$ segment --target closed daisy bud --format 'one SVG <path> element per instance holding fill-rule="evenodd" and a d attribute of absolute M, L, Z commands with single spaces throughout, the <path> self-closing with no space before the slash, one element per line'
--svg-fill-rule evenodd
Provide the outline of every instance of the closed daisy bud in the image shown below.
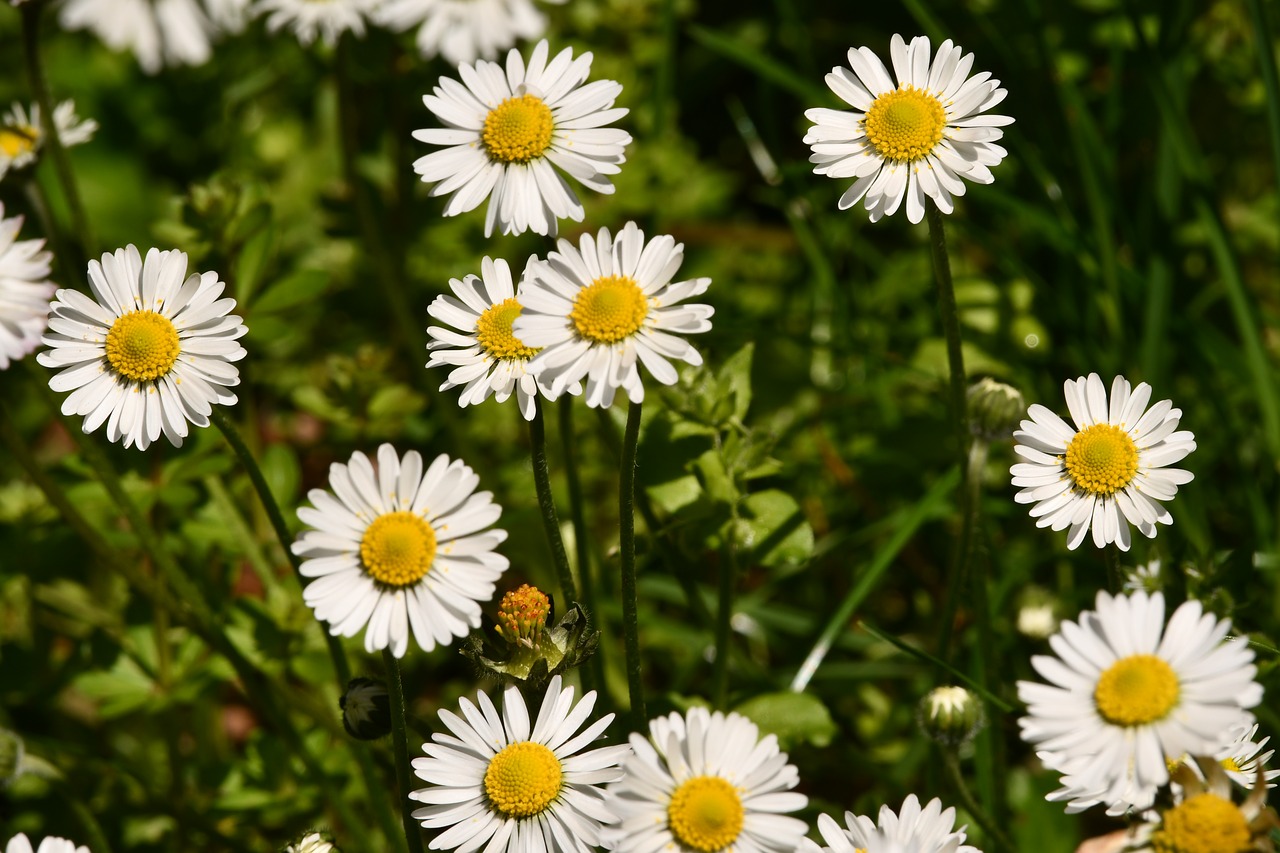
<path fill-rule="evenodd" d="M 936 741 L 945 745 L 955 746 L 968 741 L 980 730 L 984 723 L 982 704 L 970 691 L 958 686 L 945 686 L 933 689 L 921 702 L 918 711 L 918 720 L 923 730 Z"/>
<path fill-rule="evenodd" d="M 391 722 L 388 690 L 384 681 L 361 677 L 352 680 L 339 701 L 345 730 L 353 737 L 363 740 L 373 740 L 391 733 Z"/>
<path fill-rule="evenodd" d="M 967 405 L 970 421 L 970 430 L 976 436 L 988 441 L 996 441 L 1010 438 L 1026 411 L 1026 404 L 1021 392 L 1011 386 L 987 377 L 971 384 L 967 392 Z"/>

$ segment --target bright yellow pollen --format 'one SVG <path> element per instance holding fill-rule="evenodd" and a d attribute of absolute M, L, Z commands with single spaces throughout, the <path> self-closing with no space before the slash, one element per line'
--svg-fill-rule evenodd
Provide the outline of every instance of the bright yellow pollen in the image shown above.
<path fill-rule="evenodd" d="M 379 516 L 366 529 L 360 544 L 361 565 L 367 574 L 380 583 L 395 587 L 405 587 L 415 583 L 429 572 L 438 548 L 434 529 L 420 516 L 408 511 L 396 511 Z"/>
<path fill-rule="evenodd" d="M 1164 718 L 1179 702 L 1180 684 L 1172 668 L 1162 659 L 1153 655 L 1141 654 L 1122 658 L 1105 670 L 1100 677 L 1094 692 L 1094 699 L 1099 714 L 1110 723 L 1121 726 L 1135 726 L 1150 723 Z"/>
<path fill-rule="evenodd" d="M 519 588 L 505 593 L 498 610 L 496 630 L 506 639 L 512 642 L 521 639 L 536 641 L 546 627 L 546 621 L 551 611 L 551 602 L 547 595 L 535 587 L 523 583 Z"/>
<path fill-rule="evenodd" d="M 540 348 L 526 347 L 512 332 L 512 323 L 520 315 L 522 308 L 517 299 L 509 298 L 485 310 L 478 319 L 476 325 L 476 337 L 479 344 L 486 353 L 496 359 L 503 360 L 529 359 L 536 355 Z"/>
<path fill-rule="evenodd" d="M 1133 480 L 1138 468 L 1138 452 L 1133 440 L 1123 428 L 1109 424 L 1096 424 L 1078 432 L 1068 445 L 1065 456 L 1065 466 L 1072 481 L 1080 489 L 1089 494 L 1108 497 L 1121 490 Z"/>
<path fill-rule="evenodd" d="M 39 132 L 34 128 L 26 126 L 10 126 L 8 127 L 0 127 L 0 153 L 11 159 L 30 152 L 34 150 L 36 141 L 39 137 Z"/>
<path fill-rule="evenodd" d="M 117 374 L 136 382 L 149 382 L 163 377 L 172 369 L 181 351 L 178 332 L 169 319 L 153 311 L 145 310 L 124 314 L 114 322 L 106 337 L 105 352 L 108 363 Z"/>
<path fill-rule="evenodd" d="M 500 105 L 489 112 L 485 120 L 481 136 L 482 142 L 491 159 L 506 163 L 527 163 L 545 153 L 551 143 L 554 124 L 551 110 L 542 99 L 530 94 L 505 99 Z"/>
<path fill-rule="evenodd" d="M 1243 853 L 1253 849 L 1250 829 L 1241 810 L 1229 801 L 1210 793 L 1199 793 L 1164 813 L 1161 826 L 1151 837 L 1151 848 L 1158 853 Z"/>
<path fill-rule="evenodd" d="M 865 132 L 870 143 L 884 159 L 905 163 L 921 160 L 941 141 L 946 121 L 945 109 L 938 99 L 927 91 L 906 85 L 879 96 L 872 103 L 863 120 Z"/>
<path fill-rule="evenodd" d="M 509 744 L 490 760 L 484 779 L 484 786 L 488 799 L 496 811 L 506 817 L 525 818 L 541 813 L 558 797 L 562 784 L 562 769 L 559 760 L 548 746 L 528 741 Z"/>
<path fill-rule="evenodd" d="M 674 792 L 667 809 L 669 828 L 675 838 L 685 846 L 707 853 L 714 853 L 733 843 L 741 832 L 744 820 L 744 810 L 737 790 L 725 779 L 714 776 L 696 776 L 682 783 Z"/>
<path fill-rule="evenodd" d="M 642 326 L 649 313 L 649 301 L 635 281 L 631 277 L 610 275 L 597 279 L 578 293 L 569 316 L 578 332 L 583 338 L 600 343 L 615 343 L 636 333 Z"/>

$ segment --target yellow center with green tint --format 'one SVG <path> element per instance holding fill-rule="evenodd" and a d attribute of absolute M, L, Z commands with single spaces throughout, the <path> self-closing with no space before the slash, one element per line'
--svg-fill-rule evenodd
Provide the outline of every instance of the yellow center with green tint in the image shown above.
<path fill-rule="evenodd" d="M 886 160 L 909 163 L 923 159 L 942 139 L 946 121 L 945 110 L 938 99 L 924 90 L 907 85 L 879 96 L 872 103 L 863 120 L 866 135 L 874 149 Z"/>
<path fill-rule="evenodd" d="M 1251 831 L 1240 809 L 1229 801 L 1210 793 L 1199 793 L 1164 813 L 1160 827 L 1151 837 L 1151 849 L 1159 853 L 1245 853 L 1253 848 Z"/>
<path fill-rule="evenodd" d="M 524 818 L 541 813 L 558 797 L 562 784 L 562 769 L 559 760 L 548 746 L 528 741 L 509 744 L 491 759 L 484 777 L 485 792 L 494 810 L 507 817 Z"/>
<path fill-rule="evenodd" d="M 682 783 L 673 793 L 668 808 L 668 822 L 671 833 L 684 846 L 706 853 L 714 853 L 733 843 L 741 832 L 744 820 L 744 810 L 737 790 L 723 778 L 712 776 L 696 776 Z"/>
<path fill-rule="evenodd" d="M 27 126 L 9 126 L 0 128 L 0 153 L 11 159 L 33 151 L 39 135 L 37 129 Z"/>
<path fill-rule="evenodd" d="M 433 528 L 421 517 L 409 511 L 398 511 L 381 515 L 367 527 L 360 544 L 360 555 L 362 566 L 366 573 L 376 581 L 394 587 L 407 587 L 419 581 L 431 568 L 437 549 L 437 540 Z"/>
<path fill-rule="evenodd" d="M 1101 674 L 1094 692 L 1094 699 L 1099 714 L 1110 723 L 1120 726 L 1136 726 L 1161 720 L 1177 705 L 1180 694 L 1180 685 L 1176 675 L 1168 663 L 1155 655 L 1142 654 L 1121 658 Z"/>
<path fill-rule="evenodd" d="M 1065 466 L 1072 481 L 1080 489 L 1092 495 L 1108 497 L 1123 489 L 1132 481 L 1138 470 L 1138 452 L 1135 444 L 1125 429 L 1109 424 L 1096 424 L 1078 432 L 1067 447 L 1065 457 Z"/>
<path fill-rule="evenodd" d="M 173 367 L 181 351 L 178 332 L 169 319 L 153 311 L 145 310 L 124 314 L 113 323 L 106 337 L 105 350 L 107 361 L 114 371 L 125 378 L 137 382 L 150 382 L 165 376 Z"/>
<path fill-rule="evenodd" d="M 505 163 L 527 163 L 543 154 L 550 147 L 554 124 L 551 110 L 542 99 L 530 94 L 507 99 L 488 113 L 482 129 L 481 140 L 491 159 Z"/>
<path fill-rule="evenodd" d="M 637 283 L 631 277 L 610 275 L 594 280 L 591 284 L 579 291 L 569 317 L 581 337 L 597 343 L 615 343 L 636 333 L 642 326 L 649 313 L 649 302 Z"/>
<path fill-rule="evenodd" d="M 1227 771 L 1241 773 L 1245 772 L 1234 757 L 1228 757 L 1220 760 L 1220 765 Z"/>
<path fill-rule="evenodd" d="M 522 307 L 516 299 L 509 298 L 485 310 L 478 319 L 476 325 L 476 338 L 481 348 L 490 356 L 499 360 L 515 360 L 532 358 L 539 352 L 539 348 L 526 347 L 512 332 L 513 321 L 521 314 Z"/>

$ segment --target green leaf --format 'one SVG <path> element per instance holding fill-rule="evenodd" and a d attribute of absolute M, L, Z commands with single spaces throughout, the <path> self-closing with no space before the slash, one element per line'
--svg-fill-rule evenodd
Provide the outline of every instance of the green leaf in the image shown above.
<path fill-rule="evenodd" d="M 150 703 L 155 695 L 154 683 L 138 664 L 122 654 L 108 672 L 88 672 L 75 679 L 75 686 L 88 697 L 98 702 L 101 716 L 108 719 L 125 715 Z"/>
<path fill-rule="evenodd" d="M 808 561 L 813 553 L 815 540 L 812 529 L 795 499 L 785 492 L 774 489 L 750 494 L 743 503 L 740 530 L 740 545 L 752 549 L 756 563 L 773 567 L 799 567 Z"/>
<path fill-rule="evenodd" d="M 319 297 L 327 287 L 330 279 L 328 273 L 317 270 L 302 270 L 281 280 L 269 289 L 249 307 L 252 313 L 259 314 L 277 312 L 303 303 Z"/>
<path fill-rule="evenodd" d="M 708 28 L 692 24 L 687 30 L 693 39 L 713 51 L 747 68 L 761 78 L 795 94 L 808 101 L 826 104 L 834 101 L 834 95 L 766 55 L 760 48 L 746 44 L 732 37 Z"/>
<path fill-rule="evenodd" d="M 237 259 L 236 274 L 237 298 L 242 303 L 248 303 L 259 286 L 263 273 L 274 248 L 274 227 L 268 222 L 265 227 L 249 238 L 241 250 Z"/>
<path fill-rule="evenodd" d="M 836 731 L 836 726 L 827 708 L 819 698 L 811 694 L 782 691 L 758 696 L 739 705 L 735 710 L 749 718 L 759 726 L 763 733 L 776 735 L 782 750 L 788 750 L 805 743 L 822 748 L 830 744 Z"/>
<path fill-rule="evenodd" d="M 731 356 L 723 365 L 718 374 L 719 393 L 722 400 L 732 400 L 732 417 L 740 423 L 744 420 L 752 400 L 751 374 L 754 349 L 754 343 L 748 343 Z"/>

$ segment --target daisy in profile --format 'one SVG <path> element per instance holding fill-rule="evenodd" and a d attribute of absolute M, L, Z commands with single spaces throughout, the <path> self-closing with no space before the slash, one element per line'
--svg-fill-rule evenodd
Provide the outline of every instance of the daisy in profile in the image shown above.
<path fill-rule="evenodd" d="M 157 74 L 164 66 L 203 65 L 212 55 L 211 41 L 215 28 L 203 6 L 196 0 L 68 0 L 60 6 L 59 21 L 64 28 L 71 30 L 90 30 L 113 51 L 129 50 L 133 52 L 146 74 Z"/>
<path fill-rule="evenodd" d="M 489 492 L 474 492 L 480 478 L 462 461 L 439 455 L 424 472 L 422 456 L 413 450 L 400 457 L 389 443 L 378 447 L 376 472 L 367 455 L 356 451 L 347 464 L 335 463 L 330 467 L 330 491 L 314 489 L 307 494 L 313 506 L 298 509 L 298 518 L 308 527 L 292 545 L 293 553 L 302 558 L 301 575 L 315 579 L 304 589 L 304 599 L 334 635 L 352 636 L 364 629 L 367 652 L 389 649 L 397 658 L 405 655 L 410 634 L 428 652 L 481 625 L 481 604 L 494 596 L 495 582 L 508 567 L 508 560 L 492 550 L 508 536 L 504 530 L 491 528 L 502 513 Z"/>
<path fill-rule="evenodd" d="M 89 849 L 82 845 L 77 846 L 74 842 L 64 839 L 50 836 L 43 839 L 37 848 L 33 848 L 26 834 L 20 833 L 10 839 L 5 848 L 5 853 L 89 853 Z"/>
<path fill-rule="evenodd" d="M 423 102 L 445 127 L 414 131 L 415 140 L 445 148 L 418 159 L 413 166 L 424 182 L 435 183 L 430 195 L 449 195 L 443 215 L 451 216 L 470 211 L 489 198 L 484 235 L 490 237 L 496 225 L 505 234 L 534 233 L 555 235 L 560 217 L 582 222 L 585 212 L 561 171 L 594 191 L 609 194 L 615 191 L 607 176 L 618 173 L 631 137 L 627 132 L 606 126 L 626 115 L 629 110 L 612 107 L 622 85 L 609 79 L 586 83 L 592 60 L 591 52 L 575 57 L 568 47 L 548 61 L 549 46 L 544 39 L 535 46 L 526 64 L 519 50 L 509 51 L 505 67 L 484 60 L 458 66 L 462 83 L 444 77 Z"/>
<path fill-rule="evenodd" d="M 449 64 L 474 63 L 478 58 L 493 60 L 503 51 L 513 47 L 518 40 L 530 40 L 540 37 L 546 28 L 546 20 L 531 0 L 385 0 L 374 15 L 376 21 L 398 32 L 417 27 L 416 42 L 419 51 L 426 60 L 441 55 Z M 565 0 L 546 0 L 557 4 Z"/>
<path fill-rule="evenodd" d="M 942 809 L 939 799 L 933 799 L 922 809 L 915 794 L 910 794 L 897 814 L 887 804 L 881 807 L 877 824 L 868 817 L 845 812 L 846 829 L 841 827 L 836 820 L 825 814 L 818 816 L 818 828 L 827 846 L 820 848 L 827 853 L 969 853 L 981 853 L 977 848 L 963 843 L 966 839 L 965 826 L 955 830 L 955 808 Z"/>
<path fill-rule="evenodd" d="M 439 832 L 429 845 L 434 850 L 484 850 L 488 853 L 589 853 L 598 845 L 602 825 L 616 820 L 605 806 L 601 785 L 621 777 L 620 762 L 630 751 L 626 745 L 587 748 L 603 735 L 615 715 L 607 714 L 580 731 L 594 709 L 596 694 L 590 691 L 575 704 L 573 687 L 562 688 L 560 676 L 552 677 L 534 722 L 515 684 L 504 690 L 502 716 L 484 693 L 478 695 L 478 708 L 465 698 L 460 700 L 462 716 L 441 709 L 438 716 L 451 734 L 437 733 L 422 747 L 428 757 L 413 759 L 414 773 L 430 786 L 410 792 L 409 798 L 427 804 L 412 814 L 425 827 Z"/>
<path fill-rule="evenodd" d="M 23 222 L 23 216 L 4 218 L 4 206 L 0 201 L 0 369 L 6 369 L 10 363 L 24 357 L 36 348 L 47 325 L 51 299 L 57 287 L 49 280 L 51 253 L 43 250 L 44 239 L 17 240 Z"/>
<path fill-rule="evenodd" d="M 815 173 L 834 178 L 856 179 L 839 199 L 839 209 L 848 209 L 864 199 L 872 223 L 899 210 L 905 200 L 908 220 L 917 224 L 923 217 L 926 196 L 945 214 L 953 211 L 953 197 L 965 194 L 965 180 L 986 185 L 994 180 L 990 168 L 998 165 L 1008 152 L 994 142 L 1004 135 L 1000 127 L 1013 123 L 1013 118 L 986 112 L 1004 100 L 1007 93 L 987 71 L 970 76 L 974 57 L 946 39 L 932 55 L 929 38 L 919 35 L 908 46 L 899 34 L 892 37 L 890 51 L 896 85 L 882 61 L 866 46 L 848 51 L 850 68 L 835 67 L 825 80 L 834 93 L 855 109 L 847 112 L 815 107 L 804 114 L 813 124 L 803 141 L 811 147 Z"/>
<path fill-rule="evenodd" d="M 1063 774 L 1063 788 L 1048 797 L 1052 800 L 1068 800 L 1071 813 L 1101 802 L 1115 810 L 1150 807 L 1157 788 L 1169 782 L 1168 762 L 1184 755 L 1217 755 L 1240 727 L 1253 722 L 1249 709 L 1261 702 L 1263 690 L 1254 680 L 1253 652 L 1245 641 L 1225 641 L 1231 622 L 1205 613 L 1197 600 L 1186 601 L 1165 624 L 1165 601 L 1161 593 L 1112 596 L 1099 591 L 1095 610 L 1084 611 L 1077 621 L 1065 621 L 1049 642 L 1057 656 L 1034 656 L 1030 663 L 1050 684 L 1019 681 L 1018 694 L 1030 713 L 1019 721 L 1023 739 L 1037 747 L 1042 763 Z"/>
<path fill-rule="evenodd" d="M 595 237 L 584 233 L 578 248 L 563 238 L 545 262 L 531 264 L 521 298 L 523 311 L 513 324 L 513 333 L 529 346 L 541 349 L 527 369 L 548 386 L 554 399 L 575 383 L 586 381 L 586 403 L 592 407 L 610 407 L 616 391 L 622 389 L 632 402 L 641 402 L 645 396 L 639 368 L 642 364 L 661 384 L 670 385 L 678 381 L 672 359 L 695 365 L 703 363 L 698 351 L 680 336 L 708 331 L 714 308 L 705 304 L 683 304 L 686 299 L 704 294 L 712 281 L 706 277 L 671 283 L 683 259 L 683 246 L 666 234 L 648 241 L 632 221 L 615 238 L 603 227 Z"/>
<path fill-rule="evenodd" d="M 803 821 L 784 815 L 806 807 L 808 797 L 790 790 L 799 783 L 796 769 L 779 750 L 774 734 L 761 738 L 756 724 L 736 713 L 725 714 L 696 707 L 683 716 L 677 713 L 650 721 L 650 738 L 634 732 L 630 737 L 633 754 L 625 760 L 623 777 L 608 788 L 607 812 L 621 818 L 617 826 L 606 828 L 603 840 L 606 848 L 624 853 L 665 850 L 675 853 L 717 853 L 721 851 L 753 851 L 757 853 L 791 853 L 801 842 L 807 829 Z"/>
<path fill-rule="evenodd" d="M 1175 498 L 1178 487 L 1194 479 L 1189 471 L 1166 467 L 1178 462 L 1197 447 L 1192 432 L 1177 430 L 1182 412 L 1167 399 L 1148 407 L 1152 388 L 1144 382 L 1131 390 L 1130 384 L 1122 375 L 1114 378 L 1109 399 L 1097 373 L 1064 382 L 1066 400 L 1075 429 L 1043 405 L 1032 405 L 1015 436 L 1015 452 L 1025 461 L 1011 466 L 1012 484 L 1022 489 L 1015 496 L 1016 502 L 1034 504 L 1030 512 L 1038 527 L 1068 531 L 1067 548 L 1078 548 L 1091 528 L 1094 545 L 1101 548 L 1112 542 L 1126 552 L 1131 544 L 1130 523 L 1149 539 L 1156 535 L 1156 524 L 1172 524 L 1172 516 L 1160 503 Z"/>
<path fill-rule="evenodd" d="M 1270 839 L 1272 832 L 1280 828 L 1280 821 L 1273 809 L 1266 807 L 1266 786 L 1250 784 L 1250 792 L 1242 803 L 1235 803 L 1231 782 L 1220 766 L 1210 759 L 1201 759 L 1183 764 L 1174 770 L 1174 805 L 1146 816 L 1148 821 L 1131 828 L 1128 845 L 1122 849 L 1136 853 L 1239 853 L 1274 849 Z"/>
<path fill-rule="evenodd" d="M 36 161 L 38 155 L 45 143 L 45 138 L 39 105 L 34 103 L 27 109 L 15 102 L 0 121 L 0 180 L 8 171 L 21 169 Z M 92 119 L 80 120 L 76 114 L 74 102 L 68 99 L 54 108 L 54 123 L 59 140 L 64 147 L 71 147 L 89 141 L 98 128 L 97 122 Z"/>
<path fill-rule="evenodd" d="M 341 34 L 349 30 L 356 36 L 364 36 L 366 21 L 378 5 L 378 0 L 258 0 L 251 9 L 255 16 L 266 16 L 266 28 L 273 34 L 286 27 L 290 28 L 302 45 L 309 46 L 319 37 L 330 48 L 335 47 Z"/>
<path fill-rule="evenodd" d="M 144 450 L 163 433 L 177 447 L 188 434 L 187 422 L 207 427 L 213 404 L 234 405 L 238 398 L 227 389 L 240 383 L 235 363 L 247 354 L 238 341 L 247 331 L 240 317 L 230 313 L 236 301 L 220 297 L 226 286 L 213 271 L 188 275 L 185 252 L 149 250 L 144 261 L 132 244 L 87 265 L 92 298 L 72 289 L 59 289 L 52 304 L 48 330 L 41 341 L 50 348 L 36 355 L 39 364 L 59 371 L 49 380 L 52 390 L 70 393 L 61 406 L 63 414 L 84 416 L 83 431 L 90 434 L 105 423 L 108 440 Z"/>

